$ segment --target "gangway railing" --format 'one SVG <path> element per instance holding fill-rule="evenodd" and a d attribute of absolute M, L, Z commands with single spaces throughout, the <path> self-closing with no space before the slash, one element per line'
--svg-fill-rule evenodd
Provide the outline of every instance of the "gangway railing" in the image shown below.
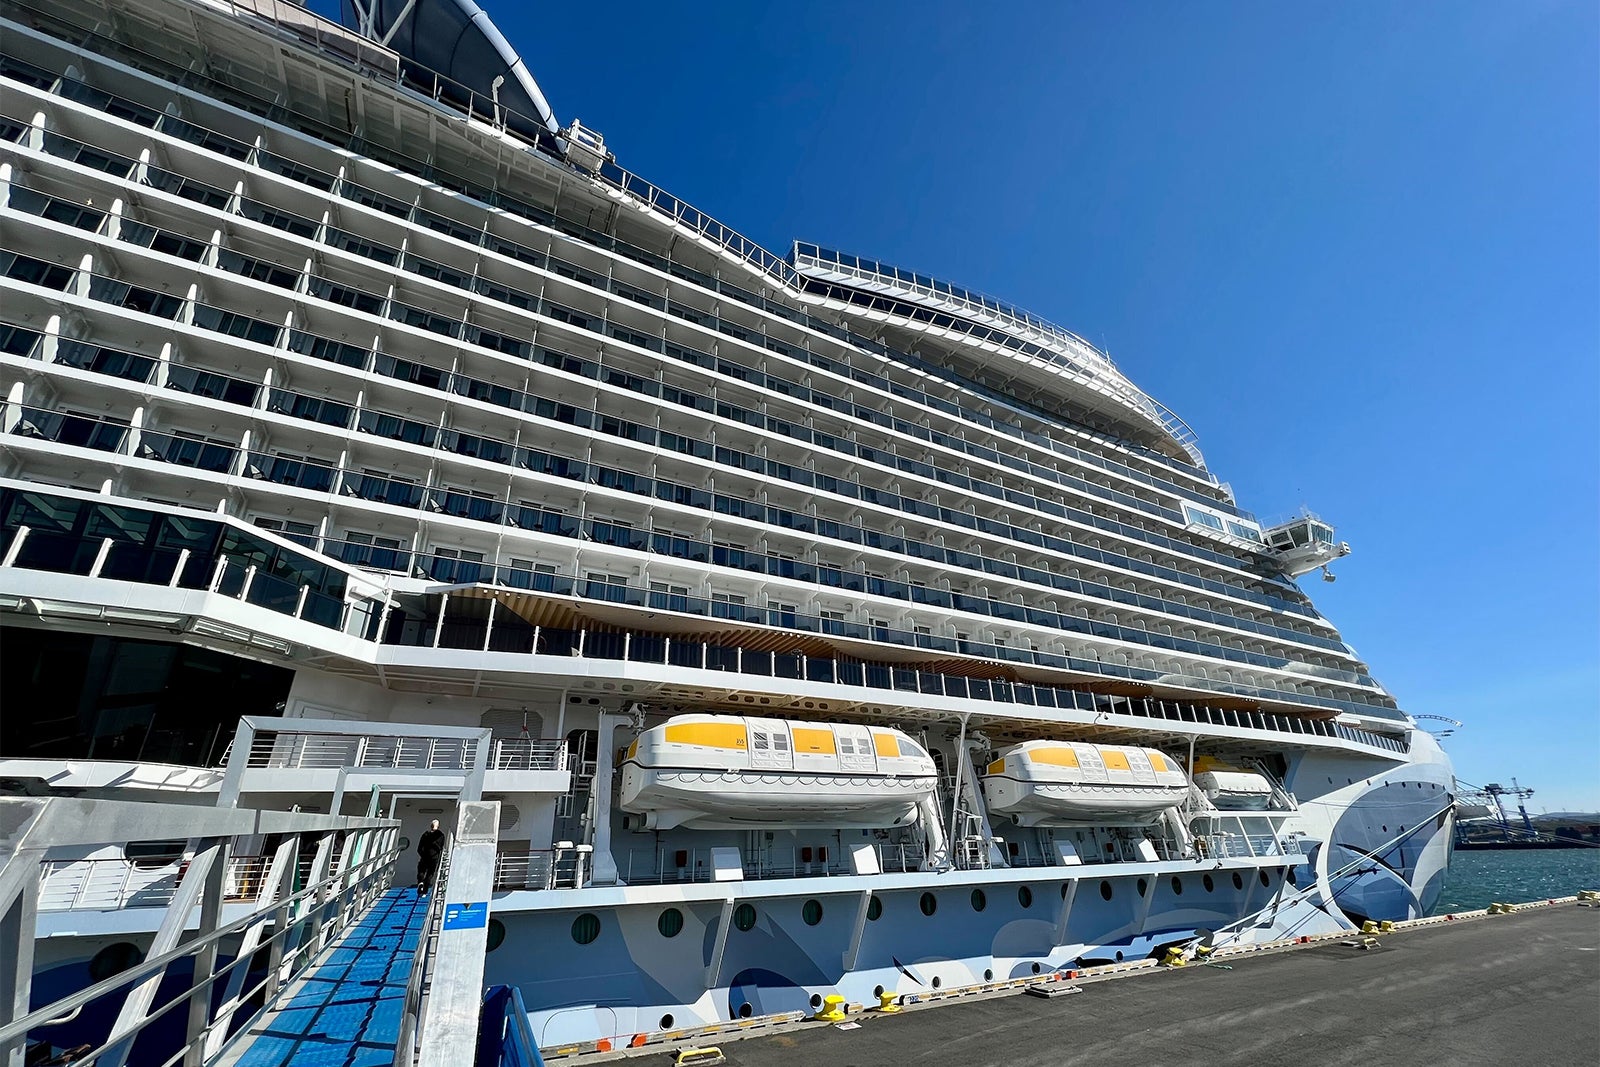
<path fill-rule="evenodd" d="M 525 1005 L 518 986 L 492 986 L 486 991 L 478 1030 L 479 1036 L 474 1067 L 545 1067 L 529 1021 Z"/>
<path fill-rule="evenodd" d="M 481 1005 L 489 923 L 489 902 L 493 887 L 496 844 L 499 836 L 500 804 L 496 801 L 463 801 L 458 806 L 456 827 L 451 839 L 449 882 L 437 891 L 434 905 L 443 909 L 435 940 L 418 948 L 427 981 L 425 985 L 413 969 L 413 978 L 418 984 L 415 1061 L 420 1067 L 460 1067 L 472 1061 Z M 411 1049 L 402 1039 L 394 1064 L 412 1067 Z"/>
<path fill-rule="evenodd" d="M 438 926 L 442 911 L 441 902 L 446 899 L 453 840 L 453 834 L 448 834 L 426 914 L 419 943 L 414 953 L 403 1000 L 402 1016 L 394 1059 L 395 1067 L 412 1065 L 419 1050 L 416 1038 L 422 1014 L 427 982 L 437 944 Z"/>
<path fill-rule="evenodd" d="M 390 883 L 397 857 L 398 822 L 384 819 L 73 798 L 0 798 L 0 980 L 0 1067 L 19 1067 L 59 1043 L 46 1036 L 55 1033 L 90 1046 L 71 1061 L 81 1067 L 127 1067 L 137 1043 L 139 1067 L 202 1067 L 213 1062 L 236 1023 L 257 1016 L 265 1007 L 245 1008 L 259 999 L 264 1006 L 365 912 Z M 29 1012 L 41 890 L 52 851 L 187 839 L 194 852 L 169 894 L 161 920 L 142 962 Z M 264 838 L 275 842 L 254 907 L 242 917 L 223 924 L 230 851 L 238 841 Z M 174 1016 L 185 1019 L 182 1040 L 166 1049 L 141 1040 L 152 1026 Z M 70 1029 L 87 1006 L 118 1004 L 110 1030 Z M 156 1002 L 176 963 L 190 964 L 192 980 Z M 290 878 L 301 868 L 302 851 L 312 855 L 305 883 L 296 889 Z M 226 940 L 234 959 L 218 967 L 219 950 Z"/>

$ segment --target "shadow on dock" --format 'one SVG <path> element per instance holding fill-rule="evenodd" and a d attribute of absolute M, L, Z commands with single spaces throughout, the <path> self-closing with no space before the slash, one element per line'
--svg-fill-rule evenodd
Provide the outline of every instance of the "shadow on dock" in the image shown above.
<path fill-rule="evenodd" d="M 1413 1067 L 1417 1064 L 1600 1063 L 1600 908 L 1562 904 L 1545 909 L 1407 930 L 1384 936 L 1373 951 L 1334 940 L 1289 952 L 1230 957 L 1226 966 L 1194 966 L 1085 985 L 1082 994 L 1053 1001 L 1021 996 L 991 997 L 891 1015 L 854 1015 L 859 1029 L 816 1027 L 722 1045 L 730 1067 L 830 1067 L 930 1063 L 957 1067 L 1189 1062 L 1238 1065 L 1314 1063 L 1322 1067 Z M 648 1064 L 671 1063 L 669 1056 L 654 1056 Z"/>

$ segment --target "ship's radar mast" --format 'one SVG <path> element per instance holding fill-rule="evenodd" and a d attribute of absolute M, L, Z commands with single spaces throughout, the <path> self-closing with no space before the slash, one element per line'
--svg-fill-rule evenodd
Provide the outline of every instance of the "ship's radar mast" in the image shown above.
<path fill-rule="evenodd" d="M 1286 574 L 1296 578 L 1318 568 L 1323 569 L 1325 581 L 1332 581 L 1336 578 L 1326 567 L 1335 560 L 1350 555 L 1351 549 L 1348 542 L 1336 541 L 1333 527 L 1310 512 L 1304 512 L 1293 519 L 1270 527 L 1263 531 L 1262 538 L 1270 552 L 1276 557 Z"/>

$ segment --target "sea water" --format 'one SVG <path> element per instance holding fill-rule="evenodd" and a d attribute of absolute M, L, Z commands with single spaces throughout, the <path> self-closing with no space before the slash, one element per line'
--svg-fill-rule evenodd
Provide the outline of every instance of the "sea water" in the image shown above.
<path fill-rule="evenodd" d="M 1481 909 L 1493 902 L 1518 903 L 1572 895 L 1581 890 L 1600 889 L 1600 848 L 1489 851 L 1458 851 L 1453 854 L 1435 914 Z"/>

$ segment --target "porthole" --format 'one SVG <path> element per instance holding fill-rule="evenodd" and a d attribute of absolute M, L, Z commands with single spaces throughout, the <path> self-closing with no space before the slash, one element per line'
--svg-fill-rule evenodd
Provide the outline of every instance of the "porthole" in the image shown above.
<path fill-rule="evenodd" d="M 738 930 L 747 932 L 753 928 L 757 920 L 757 913 L 755 907 L 748 903 L 742 903 L 735 910 L 733 916 L 734 923 Z"/>
<path fill-rule="evenodd" d="M 1100 894 L 1104 900 L 1109 901 L 1113 898 L 1113 887 L 1109 881 L 1102 881 L 1100 884 Z"/>
<path fill-rule="evenodd" d="M 571 931 L 571 935 L 574 941 L 581 945 L 587 945 L 592 943 L 599 937 L 601 930 L 601 923 L 599 918 L 591 913 L 582 913 L 573 920 Z"/>
<path fill-rule="evenodd" d="M 867 919 L 870 921 L 875 921 L 881 917 L 883 910 L 881 898 L 874 894 L 869 901 L 867 909 Z"/>
<path fill-rule="evenodd" d="M 823 907 L 819 900 L 809 899 L 804 904 L 802 910 L 802 918 L 807 926 L 816 926 L 821 922 L 823 915 Z"/>
<path fill-rule="evenodd" d="M 1025 909 L 1030 908 L 1033 901 L 1033 893 L 1029 886 L 1024 885 L 1018 887 L 1018 891 L 1017 895 L 1020 906 Z"/>
<path fill-rule="evenodd" d="M 1115 961 L 1119 963 L 1124 961 L 1124 953 L 1120 950 L 1115 953 Z"/>
<path fill-rule="evenodd" d="M 671 1013 L 667 1013 L 662 1016 L 659 1022 L 659 1029 L 663 1031 L 671 1029 L 673 1027 L 675 1019 Z"/>
<path fill-rule="evenodd" d="M 1180 877 L 1174 875 L 1171 879 L 1172 890 L 1175 895 L 1181 895 L 1183 891 L 1183 885 Z"/>
<path fill-rule="evenodd" d="M 1238 871 L 1232 873 L 1232 880 L 1235 890 L 1242 890 L 1243 886 L 1243 880 L 1241 875 Z"/>
<path fill-rule="evenodd" d="M 1259 873 L 1259 879 L 1262 886 L 1266 887 L 1270 886 L 1270 881 L 1269 876 L 1266 870 L 1261 870 Z"/>
<path fill-rule="evenodd" d="M 986 968 L 984 972 L 984 979 L 987 983 L 993 981 L 994 977 L 994 973 L 992 969 L 988 969 Z"/>
<path fill-rule="evenodd" d="M 1139 897 L 1143 897 L 1147 894 L 1148 886 L 1147 879 L 1139 878 L 1136 886 Z"/>
<path fill-rule="evenodd" d="M 932 892 L 925 892 L 921 895 L 919 903 L 920 909 L 925 916 L 932 916 L 937 911 L 937 898 Z"/>
<path fill-rule="evenodd" d="M 1038 962 L 1034 962 L 1031 966 L 1032 973 L 1036 975 L 1040 974 L 1042 970 L 1041 966 Z"/>
<path fill-rule="evenodd" d="M 939 989 L 942 983 L 941 978 L 937 976 L 934 976 L 931 981 L 931 987 L 934 989 Z"/>
<path fill-rule="evenodd" d="M 90 961 L 89 972 L 92 982 L 98 982 L 110 978 L 142 963 L 145 957 L 143 951 L 131 942 L 116 942 L 99 950 Z"/>
<path fill-rule="evenodd" d="M 737 1015 L 741 1018 L 749 1018 L 753 1013 L 753 1006 L 748 1002 L 744 1002 L 739 1006 Z"/>
<path fill-rule="evenodd" d="M 492 918 L 488 922 L 486 951 L 491 952 L 497 949 L 504 941 L 506 932 L 504 925 L 500 920 Z"/>
<path fill-rule="evenodd" d="M 1203 875 L 1203 886 L 1206 892 L 1214 892 L 1215 887 L 1213 877 L 1209 874 Z"/>
<path fill-rule="evenodd" d="M 823 1003 L 823 997 L 819 994 L 813 994 L 810 998 L 809 1003 L 813 1009 L 820 1008 Z"/>
<path fill-rule="evenodd" d="M 886 990 L 881 984 L 874 987 L 873 996 L 881 999 Z"/>
<path fill-rule="evenodd" d="M 975 912 L 982 912 L 986 907 L 986 893 L 980 888 L 975 888 L 971 894 L 971 906 Z"/>
<path fill-rule="evenodd" d="M 676 908 L 667 908 L 661 912 L 658 918 L 658 930 L 664 938 L 673 938 L 682 931 L 684 924 L 684 918 L 682 912 Z"/>

